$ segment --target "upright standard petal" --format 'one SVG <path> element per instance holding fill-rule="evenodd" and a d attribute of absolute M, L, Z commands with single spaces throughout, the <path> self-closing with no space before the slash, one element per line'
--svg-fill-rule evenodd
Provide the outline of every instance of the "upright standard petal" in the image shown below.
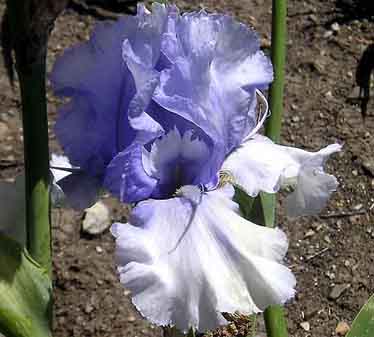
<path fill-rule="evenodd" d="M 111 159 L 115 150 L 117 139 L 117 126 L 121 113 L 121 99 L 128 100 L 134 95 L 135 89 L 129 72 L 122 58 L 122 44 L 131 27 L 136 26 L 135 18 L 128 20 L 121 20 L 115 23 L 102 23 L 97 25 L 89 41 L 68 50 L 55 63 L 51 76 L 52 87 L 57 95 L 71 97 L 71 101 L 60 110 L 55 130 L 61 144 L 72 163 L 90 172 L 94 175 L 102 173 L 106 162 Z"/>
<path fill-rule="evenodd" d="M 71 97 L 70 101 L 61 109 L 55 130 L 60 142 L 73 165 L 78 166 L 93 176 L 99 176 L 103 174 L 106 166 L 118 152 L 124 150 L 136 137 L 139 130 L 141 140 L 147 137 L 146 133 L 150 132 L 149 138 L 156 137 L 162 128 L 148 116 L 144 112 L 151 99 L 152 94 L 158 82 L 159 73 L 154 69 L 160 54 L 161 39 L 168 15 L 168 7 L 159 4 L 153 6 L 152 14 L 140 6 L 137 17 L 127 17 L 114 23 L 105 22 L 97 25 L 89 41 L 66 51 L 63 56 L 56 61 L 51 77 L 52 86 L 57 95 Z"/>
<path fill-rule="evenodd" d="M 220 312 L 233 312 L 237 311 L 247 314 L 262 311 L 269 305 L 283 303 L 294 296 L 295 277 L 281 262 L 287 250 L 287 241 L 284 234 L 279 230 L 258 226 L 242 218 L 238 212 L 238 205 L 231 200 L 234 191 L 230 185 L 222 189 L 198 195 L 198 187 L 183 187 L 178 193 L 179 197 L 166 200 L 150 200 L 139 203 L 132 212 L 129 224 L 114 224 L 111 231 L 116 238 L 116 256 L 121 282 L 132 292 L 133 302 L 142 315 L 158 325 L 172 325 L 185 332 L 192 327 L 200 331 L 214 328 L 226 322 Z"/>
<path fill-rule="evenodd" d="M 324 166 L 326 161 L 330 155 L 341 150 L 342 145 L 336 144 L 330 145 L 317 152 L 310 152 L 295 148 L 283 146 L 275 144 L 269 139 L 261 135 L 258 135 L 247 141 L 229 155 L 223 164 L 221 172 L 227 175 L 233 184 L 235 184 L 242 189 L 248 194 L 253 197 L 261 191 L 269 193 L 274 193 L 278 191 L 280 187 L 292 186 L 295 190 L 287 201 L 287 205 L 290 215 L 301 215 L 316 214 L 325 206 L 332 191 L 336 190 L 337 184 L 336 178 L 324 172 Z"/>
<path fill-rule="evenodd" d="M 252 103 L 256 100 L 255 92 L 256 88 L 265 88 L 271 81 L 273 76 L 271 63 L 259 50 L 259 42 L 256 34 L 251 30 L 227 16 L 210 14 L 203 11 L 198 13 L 185 14 L 173 25 L 169 25 L 162 51 L 168 58 L 172 66 L 162 72 L 160 85 L 155 95 L 155 101 L 164 108 L 186 118 L 198 126 L 214 140 L 218 147 L 223 148 L 226 154 L 239 145 L 242 140 L 256 124 L 255 104 Z"/>

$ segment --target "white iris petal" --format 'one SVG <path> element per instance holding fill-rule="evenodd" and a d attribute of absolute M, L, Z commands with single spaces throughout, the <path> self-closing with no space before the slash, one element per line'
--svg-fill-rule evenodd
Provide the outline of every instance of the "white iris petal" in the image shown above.
<path fill-rule="evenodd" d="M 333 144 L 326 147 L 317 152 L 310 152 L 295 148 L 275 144 L 269 139 L 261 135 L 257 135 L 245 142 L 226 158 L 221 170 L 233 178 L 236 184 L 253 197 L 261 191 L 269 193 L 274 193 L 278 191 L 280 187 L 291 185 L 295 187 L 295 191 L 288 197 L 286 204 L 288 213 L 292 216 L 316 214 L 325 206 L 330 195 L 336 188 L 338 184 L 335 177 L 324 172 L 324 166 L 326 161 L 330 155 L 341 150 L 341 145 L 337 144 Z"/>
<path fill-rule="evenodd" d="M 111 230 L 116 238 L 117 248 L 116 252 L 121 282 L 131 290 L 134 304 L 143 315 L 151 321 L 160 325 L 174 325 L 185 333 L 191 326 L 201 331 L 214 328 L 226 322 L 220 312 L 233 312 L 237 311 L 248 314 L 264 310 L 268 305 L 283 303 L 294 296 L 295 279 L 291 271 L 281 264 L 288 246 L 286 237 L 282 231 L 255 225 L 240 216 L 237 204 L 232 201 L 233 190 L 231 186 L 227 185 L 221 189 L 201 194 L 200 202 L 196 204 L 196 191 L 189 187 L 180 189 L 179 193 L 180 197 L 166 200 L 149 200 L 139 203 L 127 224 L 115 224 Z M 193 200 L 188 199 L 193 194 Z"/>

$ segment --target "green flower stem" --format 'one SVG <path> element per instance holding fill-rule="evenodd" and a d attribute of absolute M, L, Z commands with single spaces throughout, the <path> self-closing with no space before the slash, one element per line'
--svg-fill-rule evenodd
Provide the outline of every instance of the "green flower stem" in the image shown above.
<path fill-rule="evenodd" d="M 49 160 L 48 137 L 48 128 L 46 98 L 46 49 L 47 39 L 36 41 L 30 38 L 31 16 L 31 1 L 11 0 L 7 1 L 10 27 L 16 59 L 16 68 L 20 84 L 22 103 L 24 150 L 26 185 L 26 215 L 27 237 L 27 248 L 31 256 L 51 275 L 51 240 L 49 206 Z M 40 47 L 35 48 L 34 42 L 40 43 Z"/>
<path fill-rule="evenodd" d="M 51 274 L 51 239 L 50 226 L 49 203 L 49 181 L 50 177 L 49 168 L 48 127 L 45 94 L 45 60 L 40 60 L 42 63 L 34 65 L 29 73 L 18 72 L 20 80 L 21 93 L 22 99 L 23 122 L 24 138 L 24 149 L 26 184 L 26 210 L 27 232 L 27 247 L 29 252 L 34 259 Z"/>
<path fill-rule="evenodd" d="M 270 89 L 269 100 L 271 115 L 267 121 L 265 130 L 265 134 L 275 142 L 279 142 L 281 131 L 283 107 L 283 99 L 286 55 L 287 15 L 287 0 L 273 0 L 272 17 L 272 51 L 271 56 L 274 69 L 274 73 L 275 77 Z M 266 328 L 268 337 L 288 337 L 287 325 L 282 306 L 272 306 L 266 309 L 264 316 Z M 261 196 L 262 206 L 264 211 L 265 225 L 269 227 L 274 227 L 275 223 L 275 208 L 276 200 L 274 194 L 267 194 L 263 193 Z"/>
<path fill-rule="evenodd" d="M 265 322 L 266 329 L 268 337 L 286 337 L 288 336 L 287 327 L 287 323 L 284 315 L 284 311 L 282 306 L 276 305 L 278 306 L 272 306 L 267 309 L 266 310 L 264 314 Z"/>
<path fill-rule="evenodd" d="M 265 134 L 275 142 L 279 142 L 281 132 L 283 108 L 283 98 L 285 73 L 286 51 L 287 25 L 287 0 L 273 0 L 272 17 L 272 22 L 271 57 L 274 70 L 274 80 L 271 86 L 269 94 L 269 103 L 271 114 L 267 121 Z"/>

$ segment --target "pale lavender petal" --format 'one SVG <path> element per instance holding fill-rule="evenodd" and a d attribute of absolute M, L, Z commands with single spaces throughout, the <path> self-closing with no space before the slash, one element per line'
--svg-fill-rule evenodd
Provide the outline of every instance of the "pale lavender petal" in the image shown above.
<path fill-rule="evenodd" d="M 256 225 L 242 218 L 238 212 L 238 205 L 230 200 L 233 194 L 231 187 L 202 194 L 199 202 L 196 196 L 197 191 L 190 188 L 181 189 L 180 197 L 166 200 L 150 200 L 139 203 L 132 212 L 129 224 L 115 224 L 111 230 L 116 239 L 116 255 L 121 282 L 131 291 L 133 302 L 139 311 L 150 321 L 159 325 L 174 325 L 184 333 L 191 327 L 201 331 L 214 328 L 226 322 L 220 312 L 233 312 L 237 311 L 247 314 L 262 311 L 269 305 L 283 303 L 294 296 L 295 277 L 281 262 L 287 250 L 287 241 L 283 232 Z"/>
<path fill-rule="evenodd" d="M 127 44 L 127 48 L 123 48 L 123 56 L 125 60 L 130 59 L 134 62 L 148 69 L 151 69 L 155 67 L 159 59 L 163 33 L 166 29 L 169 17 L 169 12 L 175 10 L 168 6 L 155 2 L 152 5 L 152 10 L 148 11 L 143 4 L 138 4 L 138 14 L 135 18 L 137 24 L 135 29 L 131 27 L 126 29 L 133 29 L 126 36 L 128 42 Z"/>

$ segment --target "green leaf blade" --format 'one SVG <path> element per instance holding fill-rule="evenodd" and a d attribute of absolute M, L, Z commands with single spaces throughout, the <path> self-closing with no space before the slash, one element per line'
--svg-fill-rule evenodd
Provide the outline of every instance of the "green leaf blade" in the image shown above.
<path fill-rule="evenodd" d="M 374 334 L 374 294 L 364 306 L 363 306 L 353 322 L 352 327 L 346 336 L 347 337 L 372 337 Z"/>
<path fill-rule="evenodd" d="M 50 322 L 52 298 L 51 283 L 46 271 L 35 262 L 30 257 L 17 242 L 0 234 L 0 332 L 4 334 L 8 337 L 51 337 L 51 331 Z"/>

